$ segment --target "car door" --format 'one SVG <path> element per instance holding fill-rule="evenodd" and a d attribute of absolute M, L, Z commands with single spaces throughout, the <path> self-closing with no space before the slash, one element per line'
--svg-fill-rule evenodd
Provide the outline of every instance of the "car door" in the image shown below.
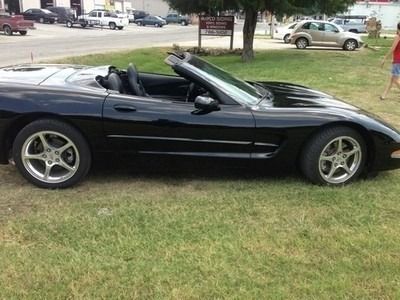
<path fill-rule="evenodd" d="M 155 99 L 147 97 L 140 97 L 111 93 L 105 101 L 103 114 L 105 135 L 111 147 L 122 151 L 152 154 L 162 154 L 215 157 L 249 158 L 253 147 L 253 136 L 255 128 L 254 118 L 250 110 L 240 105 L 220 105 L 219 110 L 206 113 L 200 113 L 194 108 L 194 103 L 164 99 Z"/>
<path fill-rule="evenodd" d="M 324 25 L 324 43 L 328 46 L 339 46 L 339 42 L 340 32 L 338 28 L 332 24 L 326 23 Z"/>

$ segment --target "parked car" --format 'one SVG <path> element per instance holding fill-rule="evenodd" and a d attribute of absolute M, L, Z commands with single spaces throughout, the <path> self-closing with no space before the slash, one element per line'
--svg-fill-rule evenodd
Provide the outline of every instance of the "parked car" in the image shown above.
<path fill-rule="evenodd" d="M 149 15 L 149 13 L 145 11 L 141 10 L 133 10 L 132 13 L 134 17 L 134 20 L 140 19 L 144 18 Z"/>
<path fill-rule="evenodd" d="M 33 20 L 40 23 L 47 23 L 54 24 L 58 19 L 58 15 L 46 9 L 27 9 L 23 14 L 24 18 L 28 20 Z"/>
<path fill-rule="evenodd" d="M 23 19 L 25 18 L 21 15 L 10 15 L 7 13 L 0 13 L 0 30 L 2 30 L 5 34 L 6 35 L 11 35 L 16 32 L 18 32 L 22 35 L 26 35 L 29 28 L 30 29 L 35 29 L 33 21 L 28 21 Z"/>
<path fill-rule="evenodd" d="M 165 20 L 167 24 L 174 23 L 180 24 L 183 26 L 188 26 L 186 25 L 190 24 L 190 19 L 188 16 L 184 16 L 176 13 L 171 13 L 173 14 L 168 14 L 165 18 Z"/>
<path fill-rule="evenodd" d="M 66 7 L 49 7 L 46 9 L 58 15 L 58 23 L 64 23 L 64 25 L 67 21 L 68 20 L 74 19 L 76 16 L 76 11 L 70 8 Z"/>
<path fill-rule="evenodd" d="M 111 29 L 113 30 L 117 29 L 122 30 L 125 26 L 129 25 L 129 21 L 128 18 L 122 17 L 118 17 L 118 15 L 112 12 L 105 10 L 92 10 L 88 15 L 84 15 L 83 18 L 93 25 L 94 24 L 98 24 L 101 26 L 107 26 Z"/>
<path fill-rule="evenodd" d="M 149 15 L 141 19 L 136 19 L 135 22 L 138 26 L 146 26 L 148 25 L 158 27 L 162 27 L 168 23 L 165 20 L 158 16 L 153 16 Z"/>
<path fill-rule="evenodd" d="M 363 45 L 363 42 L 360 36 L 351 32 L 345 32 L 344 30 L 333 23 L 324 21 L 307 20 L 299 23 L 293 31 L 290 37 L 290 43 L 295 44 L 298 49 L 304 49 L 310 46 L 337 47 L 343 48 L 344 50 L 353 51 Z"/>
<path fill-rule="evenodd" d="M 358 16 L 352 15 L 354 16 L 336 16 L 331 22 L 339 26 L 345 31 L 347 31 L 357 33 L 363 33 L 367 32 L 367 27 L 366 22 L 368 18 L 368 16 Z"/>
<path fill-rule="evenodd" d="M 243 160 L 248 164 L 252 161 L 267 168 L 298 167 L 312 183 L 324 185 L 342 185 L 370 172 L 400 168 L 400 131 L 364 111 L 324 93 L 291 83 L 243 81 L 198 57 L 188 53 L 170 54 L 165 61 L 178 76 L 147 73 L 139 73 L 132 63 L 124 70 L 109 66 L 94 67 L 67 65 L 21 65 L 0 68 L 0 164 L 7 164 L 11 159 L 21 174 L 31 183 L 44 188 L 65 188 L 82 181 L 91 167 L 93 154 L 99 153 L 127 153 L 160 156 L 197 157 L 220 159 L 227 163 Z"/>
<path fill-rule="evenodd" d="M 297 22 L 296 22 L 280 27 L 276 27 L 275 31 L 274 38 L 275 39 L 283 40 L 285 44 L 286 43 L 290 43 L 290 36 L 293 31 L 293 30 L 297 24 Z"/>

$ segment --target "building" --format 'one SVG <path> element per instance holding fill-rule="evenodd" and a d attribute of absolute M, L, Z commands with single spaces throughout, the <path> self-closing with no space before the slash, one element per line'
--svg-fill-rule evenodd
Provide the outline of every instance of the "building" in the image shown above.
<path fill-rule="evenodd" d="M 83 13 L 87 13 L 94 9 L 104 9 L 125 11 L 133 6 L 130 0 L 0 0 L 0 8 L 4 7 L 5 10 L 11 13 L 20 13 L 30 8 L 43 8 L 55 6 L 64 7 L 70 7 L 76 9 L 78 15 Z"/>
<path fill-rule="evenodd" d="M 375 17 L 382 22 L 383 28 L 388 29 L 396 29 L 397 24 L 400 20 L 400 4 L 398 1 L 380 0 L 381 1 L 375 0 L 377 1 L 358 1 L 355 5 L 348 9 L 347 14 L 352 15 L 364 15 L 370 17 Z"/>
<path fill-rule="evenodd" d="M 164 1 L 162 0 L 131 0 L 132 4 L 132 7 L 137 10 L 142 10 L 148 12 L 153 15 L 155 15 L 166 16 L 170 9 L 169 5 Z"/>

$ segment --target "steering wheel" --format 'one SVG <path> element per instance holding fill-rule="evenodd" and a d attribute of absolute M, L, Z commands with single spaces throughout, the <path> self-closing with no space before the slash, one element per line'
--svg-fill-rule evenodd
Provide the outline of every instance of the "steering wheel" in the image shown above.
<path fill-rule="evenodd" d="M 134 93 L 138 96 L 145 96 L 146 94 L 143 87 L 141 85 L 139 81 L 138 74 L 138 73 L 135 66 L 131 63 L 130 63 L 127 69 L 127 73 L 128 79 L 129 84 Z"/>

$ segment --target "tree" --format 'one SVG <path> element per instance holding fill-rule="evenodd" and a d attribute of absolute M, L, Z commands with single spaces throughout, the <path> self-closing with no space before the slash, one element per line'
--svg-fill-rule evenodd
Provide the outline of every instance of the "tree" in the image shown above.
<path fill-rule="evenodd" d="M 257 23 L 257 17 L 259 12 L 269 11 L 270 13 L 278 15 L 288 15 L 296 13 L 301 14 L 313 14 L 318 13 L 330 15 L 340 12 L 346 11 L 349 6 L 354 4 L 357 0 L 164 0 L 174 9 L 183 13 L 204 13 L 212 15 L 220 11 L 235 9 L 242 9 L 245 14 L 245 21 L 243 29 L 243 48 L 242 57 L 243 61 L 251 61 L 254 57 L 253 44 L 255 31 Z"/>

